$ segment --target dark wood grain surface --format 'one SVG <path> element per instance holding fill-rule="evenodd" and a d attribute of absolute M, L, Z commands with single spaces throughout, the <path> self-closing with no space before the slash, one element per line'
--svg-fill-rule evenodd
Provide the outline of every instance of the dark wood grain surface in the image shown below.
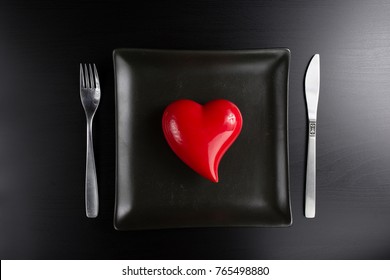
<path fill-rule="evenodd" d="M 390 101 L 390 2 L 385 0 L 363 1 L 280 1 L 109 1 L 0 1 L 0 259 L 390 259 Z M 235 49 L 288 47 L 291 51 L 289 112 L 290 184 L 294 225 L 288 228 L 240 228 L 161 230 L 118 232 L 113 229 L 115 182 L 115 113 L 112 50 L 121 47 L 179 49 Z M 94 122 L 95 151 L 101 199 L 101 210 L 98 219 L 86 219 L 84 211 L 85 119 L 79 96 L 79 62 L 95 62 L 98 67 L 102 85 L 102 100 Z M 317 217 L 312 220 L 304 218 L 303 212 L 307 134 L 306 112 L 303 86 L 304 72 L 313 53 L 321 53 L 321 89 L 318 115 L 317 162 Z"/>

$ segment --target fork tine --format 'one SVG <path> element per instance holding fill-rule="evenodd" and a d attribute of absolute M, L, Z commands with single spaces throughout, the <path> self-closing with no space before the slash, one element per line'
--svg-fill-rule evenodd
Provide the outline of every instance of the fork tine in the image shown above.
<path fill-rule="evenodd" d="M 97 70 L 95 64 L 93 64 L 94 71 L 95 81 L 95 85 L 97 89 L 100 89 L 100 84 Z"/>
<path fill-rule="evenodd" d="M 89 80 L 89 75 L 88 71 L 87 66 L 88 65 L 84 64 L 85 74 L 85 80 L 86 86 L 84 87 L 88 88 L 90 87 Z"/>
<path fill-rule="evenodd" d="M 96 87 L 94 85 L 94 76 L 92 71 L 91 64 L 89 64 L 89 72 L 90 84 L 91 88 L 92 88 Z"/>
<path fill-rule="evenodd" d="M 85 87 L 84 76 L 83 68 L 81 62 L 80 64 L 80 87 Z"/>

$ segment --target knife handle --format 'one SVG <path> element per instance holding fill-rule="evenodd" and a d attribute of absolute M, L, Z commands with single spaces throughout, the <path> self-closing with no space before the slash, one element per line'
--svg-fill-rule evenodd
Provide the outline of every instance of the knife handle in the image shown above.
<path fill-rule="evenodd" d="M 307 159 L 306 182 L 305 208 L 305 214 L 306 218 L 315 218 L 315 212 L 316 204 L 315 206 L 316 198 L 316 121 L 310 121 L 309 124 L 308 150 Z"/>

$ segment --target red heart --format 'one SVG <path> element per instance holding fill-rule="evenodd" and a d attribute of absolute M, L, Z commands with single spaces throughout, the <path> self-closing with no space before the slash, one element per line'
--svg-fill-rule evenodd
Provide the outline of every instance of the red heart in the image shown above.
<path fill-rule="evenodd" d="M 218 182 L 218 167 L 222 157 L 238 136 L 242 127 L 242 117 L 240 112 L 236 105 L 226 100 L 220 99 L 209 102 L 203 106 L 191 100 L 179 100 L 172 103 L 165 109 L 162 120 L 162 126 L 165 137 L 169 145 L 179 158 L 196 172 L 208 179 L 214 182 Z"/>

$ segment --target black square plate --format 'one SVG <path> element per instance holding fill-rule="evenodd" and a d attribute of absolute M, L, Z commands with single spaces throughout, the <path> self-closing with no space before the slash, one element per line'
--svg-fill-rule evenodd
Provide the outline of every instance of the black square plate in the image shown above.
<path fill-rule="evenodd" d="M 118 49 L 114 51 L 114 59 L 116 90 L 116 146 L 117 159 L 116 166 L 116 199 L 114 225 L 117 230 L 150 229 L 196 227 L 267 226 L 289 226 L 292 222 L 289 191 L 288 136 L 288 84 L 290 53 L 288 49 L 230 50 L 216 51 L 164 50 L 132 49 Z M 177 99 L 191 99 L 202 104 L 220 98 L 230 100 L 238 106 L 243 116 L 243 125 L 241 133 L 222 159 L 219 168 L 220 183 L 215 184 L 205 179 L 184 164 L 172 151 L 164 138 L 161 125 L 162 114 L 166 106 Z"/>

